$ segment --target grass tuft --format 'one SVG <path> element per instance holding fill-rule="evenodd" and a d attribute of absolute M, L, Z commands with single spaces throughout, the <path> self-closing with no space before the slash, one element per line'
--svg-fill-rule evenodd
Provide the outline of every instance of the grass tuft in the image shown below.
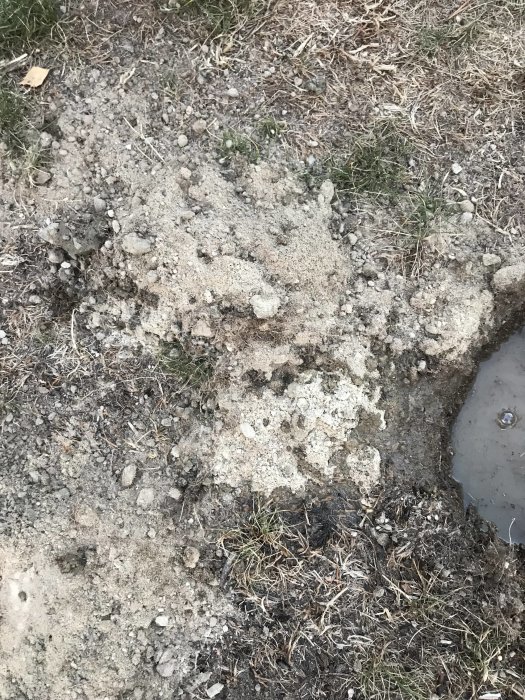
<path fill-rule="evenodd" d="M 402 190 L 406 177 L 406 163 L 409 153 L 409 149 L 406 139 L 400 135 L 392 124 L 385 124 L 370 135 L 359 140 L 355 143 L 351 153 L 342 161 L 329 164 L 330 177 L 336 187 L 340 192 L 352 195 L 360 195 L 383 196 L 391 200 L 396 198 Z"/>
<path fill-rule="evenodd" d="M 20 93 L 8 87 L 0 85 L 0 138 L 10 150 L 17 151 L 24 147 L 24 122 L 26 111 L 26 104 L 24 99 Z"/>
<path fill-rule="evenodd" d="M 228 34 L 234 31 L 244 17 L 250 17 L 254 15 L 262 4 L 259 0 L 182 0 L 180 4 L 180 10 L 187 13 L 205 17 L 209 25 L 209 29 L 212 36 L 216 36 Z"/>
<path fill-rule="evenodd" d="M 245 135 L 232 129 L 228 129 L 223 133 L 221 142 L 218 149 L 220 158 L 227 162 L 231 159 L 233 155 L 238 154 L 246 157 L 249 162 L 254 163 L 259 159 L 260 151 L 258 144 L 254 141 Z"/>
<path fill-rule="evenodd" d="M 58 20 L 58 7 L 54 0 L 0 0 L 0 56 L 7 56 L 19 53 L 30 47 L 34 43 L 41 40 L 51 32 Z"/>
<path fill-rule="evenodd" d="M 479 34 L 479 28 L 476 22 L 471 22 L 465 25 L 446 24 L 434 26 L 429 26 L 423 27 L 420 31 L 417 44 L 420 52 L 427 56 L 435 56 L 440 50 L 449 51 L 459 51 L 460 49 L 473 43 Z"/>
<path fill-rule="evenodd" d="M 204 387 L 212 378 L 214 371 L 214 364 L 211 357 L 206 354 L 198 354 L 197 352 L 185 347 L 181 342 L 164 343 L 159 359 L 159 363 L 164 372 L 172 376 L 185 387 L 200 389 Z"/>
<path fill-rule="evenodd" d="M 283 134 L 286 129 L 286 123 L 282 121 L 279 121 L 272 116 L 268 116 L 262 119 L 261 119 L 258 125 L 258 129 L 263 138 L 270 139 L 277 139 Z"/>

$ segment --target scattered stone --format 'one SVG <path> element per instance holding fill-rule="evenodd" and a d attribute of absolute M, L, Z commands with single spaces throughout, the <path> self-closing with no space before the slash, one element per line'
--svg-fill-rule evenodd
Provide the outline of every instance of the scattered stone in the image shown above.
<path fill-rule="evenodd" d="M 220 683 L 216 683 L 206 689 L 206 693 L 209 698 L 213 698 L 220 694 L 222 691 L 224 687 L 224 685 Z"/>
<path fill-rule="evenodd" d="M 40 145 L 44 148 L 47 149 L 51 147 L 53 140 L 53 139 L 52 135 L 47 132 L 43 131 L 42 131 L 39 136 Z"/>
<path fill-rule="evenodd" d="M 93 202 L 93 206 L 94 210 L 96 213 L 100 213 L 104 212 L 106 208 L 106 204 L 105 200 L 100 197 L 94 197 Z"/>
<path fill-rule="evenodd" d="M 144 508 L 148 507 L 152 505 L 155 499 L 155 492 L 153 488 L 144 488 L 140 490 L 140 491 L 137 497 L 137 501 L 136 502 L 137 506 Z"/>
<path fill-rule="evenodd" d="M 131 255 L 141 256 L 149 252 L 153 246 L 149 239 L 141 238 L 137 234 L 133 233 L 123 237 L 122 242 L 122 247 L 124 251 Z"/>
<path fill-rule="evenodd" d="M 179 147 L 182 148 L 186 147 L 188 144 L 188 137 L 184 134 L 180 134 L 178 137 L 177 142 Z"/>
<path fill-rule="evenodd" d="M 125 466 L 121 473 L 121 484 L 123 488 L 127 488 L 131 487 L 136 477 L 137 470 L 136 465 L 132 464 Z"/>
<path fill-rule="evenodd" d="M 116 234 L 120 233 L 121 227 L 120 228 L 120 224 L 115 218 L 111 223 L 112 228 L 115 234 Z"/>
<path fill-rule="evenodd" d="M 280 307 L 281 302 L 279 297 L 275 295 L 254 295 L 250 300 L 255 316 L 260 319 L 266 319 L 274 317 L 277 313 Z"/>
<path fill-rule="evenodd" d="M 48 183 L 51 178 L 51 174 L 48 172 L 43 170 L 37 169 L 32 175 L 32 181 L 35 185 L 42 186 Z"/>
<path fill-rule="evenodd" d="M 157 663 L 156 669 L 160 676 L 164 678 L 168 678 L 172 676 L 178 664 L 178 660 L 175 656 L 175 651 L 171 648 L 166 648 L 162 653 Z"/>
<path fill-rule="evenodd" d="M 155 624 L 160 627 L 167 627 L 169 623 L 169 617 L 166 615 L 160 615 L 155 618 Z"/>
<path fill-rule="evenodd" d="M 461 165 L 458 163 L 456 162 L 452 164 L 451 169 L 454 174 L 456 174 L 456 175 L 461 173 L 463 169 Z"/>
<path fill-rule="evenodd" d="M 525 262 L 521 262 L 514 265 L 504 267 L 495 272 L 493 279 L 493 284 L 496 291 L 501 292 L 507 292 L 516 291 L 522 288 L 525 284 Z"/>
<path fill-rule="evenodd" d="M 179 172 L 180 176 L 185 180 L 189 180 L 191 178 L 192 174 L 191 170 L 185 167 L 182 167 Z"/>
<path fill-rule="evenodd" d="M 462 212 L 470 213 L 474 213 L 475 209 L 475 207 L 474 203 L 470 200 L 463 200 L 459 205 Z"/>
<path fill-rule="evenodd" d="M 77 225 L 71 222 L 51 222 L 41 228 L 38 232 L 39 237 L 46 242 L 54 246 L 63 250 L 71 256 L 82 255 L 97 250 L 101 247 L 102 243 L 99 230 L 96 223 L 92 222 L 87 224 Z"/>
<path fill-rule="evenodd" d="M 182 493 L 178 488 L 174 487 L 173 487 L 169 489 L 168 494 L 167 494 L 169 498 L 175 501 L 180 501 L 182 497 Z"/>
<path fill-rule="evenodd" d="M 194 122 L 192 126 L 192 131 L 197 135 L 201 135 L 206 131 L 207 125 L 205 120 L 201 119 L 199 119 Z"/>
<path fill-rule="evenodd" d="M 75 508 L 73 514 L 74 519 L 76 523 L 83 527 L 90 528 L 96 527 L 99 523 L 99 519 L 97 515 L 93 509 L 86 504 L 78 504 Z"/>
<path fill-rule="evenodd" d="M 469 212 L 463 212 L 460 217 L 460 221 L 463 225 L 467 224 L 471 222 L 473 218 L 473 213 Z"/>
<path fill-rule="evenodd" d="M 228 98 L 229 97 L 233 98 L 237 98 L 239 97 L 239 93 L 237 89 L 234 87 L 230 87 L 227 91 Z"/>
<path fill-rule="evenodd" d="M 192 329 L 191 334 L 195 337 L 201 337 L 210 338 L 214 336 L 214 332 L 209 325 L 204 319 L 199 319 Z"/>
<path fill-rule="evenodd" d="M 501 265 L 501 257 L 498 255 L 489 253 L 485 253 L 482 257 L 482 262 L 484 266 L 488 268 L 491 267 L 497 267 Z"/>
<path fill-rule="evenodd" d="M 256 433 L 253 427 L 248 423 L 242 423 L 240 426 L 240 430 L 243 435 L 248 439 L 253 439 L 256 437 Z"/>
<path fill-rule="evenodd" d="M 48 253 L 48 259 L 51 263 L 55 264 L 59 264 L 63 262 L 64 260 L 64 254 L 62 250 L 60 249 L 50 249 Z"/>
<path fill-rule="evenodd" d="M 184 549 L 183 555 L 183 562 L 187 569 L 194 569 L 197 565 L 200 558 L 200 553 L 197 547 L 189 546 Z"/>
<path fill-rule="evenodd" d="M 361 274 L 366 278 L 370 280 L 373 279 L 377 279 L 378 273 L 374 265 L 368 262 L 362 266 Z"/>

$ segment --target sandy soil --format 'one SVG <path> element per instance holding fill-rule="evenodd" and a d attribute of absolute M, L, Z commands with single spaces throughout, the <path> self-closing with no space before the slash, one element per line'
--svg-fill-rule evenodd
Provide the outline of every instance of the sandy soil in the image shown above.
<path fill-rule="evenodd" d="M 237 17 L 214 38 L 198 3 L 188 15 L 175 4 L 72 4 L 56 41 L 29 59 L 53 68 L 46 83 L 31 94 L 30 148 L 22 155 L 1 151 L 0 228 L 0 697 L 7 699 L 153 700 L 159 698 L 452 698 L 525 697 L 522 625 L 523 552 L 500 542 L 489 525 L 464 510 L 449 468 L 448 430 L 480 357 L 522 322 L 524 281 L 522 99 L 518 94 L 525 38 L 519 4 L 500 3 L 451 15 L 449 4 L 413 7 L 386 2 L 280 3 Z M 379 161 L 400 165 L 397 193 L 358 188 L 363 170 L 338 178 L 347 153 L 356 164 L 369 138 L 381 149 Z M 412 678 L 441 658 L 441 671 Z M 386 123 L 398 134 L 384 147 Z M 4 78 L 14 85 L 22 66 Z M 441 605 L 426 607 L 431 591 Z"/>

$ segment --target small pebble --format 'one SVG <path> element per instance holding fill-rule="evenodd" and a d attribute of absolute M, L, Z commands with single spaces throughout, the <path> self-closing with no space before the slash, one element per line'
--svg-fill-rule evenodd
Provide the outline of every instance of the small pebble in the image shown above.
<path fill-rule="evenodd" d="M 154 501 L 155 497 L 155 491 L 151 488 L 144 488 L 140 490 L 140 491 L 137 497 L 137 506 L 142 507 L 147 507 L 151 505 Z"/>
<path fill-rule="evenodd" d="M 462 224 L 467 224 L 471 222 L 473 218 L 473 213 L 471 212 L 463 212 L 461 215 L 460 220 Z"/>
<path fill-rule="evenodd" d="M 167 627 L 169 623 L 169 617 L 166 615 L 160 615 L 155 618 L 155 624 L 160 627 Z"/>
<path fill-rule="evenodd" d="M 463 169 L 461 165 L 458 163 L 456 162 L 452 164 L 451 169 L 453 173 L 457 175 L 457 174 L 461 173 Z"/>
<path fill-rule="evenodd" d="M 106 204 L 105 200 L 100 197 L 94 197 L 93 202 L 93 206 L 96 213 L 100 213 L 104 212 L 106 208 Z"/>
<path fill-rule="evenodd" d="M 185 548 L 183 555 L 183 562 L 187 569 L 194 569 L 197 565 L 200 558 L 200 553 L 198 549 L 191 546 Z"/>
<path fill-rule="evenodd" d="M 127 488 L 131 487 L 136 477 L 137 470 L 136 465 L 132 464 L 125 466 L 121 473 L 121 484 L 123 488 Z"/>
<path fill-rule="evenodd" d="M 237 89 L 233 87 L 232 87 L 227 90 L 227 95 L 232 98 L 237 98 L 239 97 L 239 93 Z"/>
<path fill-rule="evenodd" d="M 177 142 L 179 147 L 182 148 L 186 147 L 188 144 L 188 137 L 184 134 L 182 134 L 178 136 Z"/>
<path fill-rule="evenodd" d="M 220 683 L 216 683 L 206 689 L 206 693 L 209 698 L 213 698 L 220 694 L 224 687 L 224 685 Z"/>
<path fill-rule="evenodd" d="M 240 430 L 243 435 L 248 439 L 253 439 L 256 437 L 256 433 L 253 427 L 248 423 L 242 423 L 240 426 Z"/>
<path fill-rule="evenodd" d="M 482 257 L 482 262 L 486 268 L 500 266 L 502 261 L 499 255 L 489 253 L 485 253 Z"/>
<path fill-rule="evenodd" d="M 201 119 L 195 121 L 192 125 L 192 131 L 197 135 L 201 135 L 206 131 L 207 125 L 205 120 Z"/>
<path fill-rule="evenodd" d="M 463 200 L 465 201 L 460 202 L 460 208 L 462 212 L 471 213 L 475 212 L 475 206 L 472 201 L 468 200 Z"/>
<path fill-rule="evenodd" d="M 191 170 L 185 167 L 182 167 L 179 172 L 180 176 L 185 180 L 189 180 L 190 179 L 192 174 Z"/>

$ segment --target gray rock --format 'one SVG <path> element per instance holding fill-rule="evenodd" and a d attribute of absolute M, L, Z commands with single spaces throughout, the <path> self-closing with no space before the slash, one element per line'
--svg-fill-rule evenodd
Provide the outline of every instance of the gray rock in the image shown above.
<path fill-rule="evenodd" d="M 220 694 L 224 687 L 224 685 L 220 683 L 216 683 L 206 689 L 206 693 L 209 698 L 213 698 Z"/>
<path fill-rule="evenodd" d="M 189 546 L 185 548 L 183 555 L 183 562 L 187 569 L 195 569 L 200 558 L 200 551 L 195 547 Z"/>
<path fill-rule="evenodd" d="M 156 669 L 160 676 L 164 678 L 168 678 L 172 676 L 174 672 L 177 667 L 177 659 L 175 656 L 175 651 L 171 648 L 166 648 L 162 653 L 157 663 Z"/>
<path fill-rule="evenodd" d="M 149 239 L 139 237 L 137 234 L 133 233 L 123 237 L 122 242 L 122 247 L 124 251 L 131 255 L 140 256 L 149 252 L 153 246 Z"/>
<path fill-rule="evenodd" d="M 160 615 L 155 618 L 155 623 L 158 627 L 162 627 L 163 628 L 168 626 L 169 622 L 169 617 L 166 615 Z"/>
<path fill-rule="evenodd" d="M 488 268 L 493 267 L 499 267 L 501 264 L 501 257 L 498 255 L 489 253 L 485 253 L 482 257 L 482 262 L 484 266 Z"/>
<path fill-rule="evenodd" d="M 239 96 L 239 91 L 234 87 L 230 87 L 227 91 L 228 98 L 229 97 L 234 98 L 238 98 Z"/>
<path fill-rule="evenodd" d="M 76 225 L 75 223 L 53 222 L 41 228 L 38 232 L 39 237 L 46 242 L 56 247 L 60 248 L 72 256 L 82 255 L 99 249 L 102 244 L 100 233 L 100 229 L 96 221 Z"/>
<path fill-rule="evenodd" d="M 367 262 L 362 267 L 361 273 L 365 278 L 370 280 L 377 279 L 378 273 L 375 267 L 371 263 Z"/>
<path fill-rule="evenodd" d="M 460 221 L 463 225 L 467 224 L 471 222 L 474 216 L 472 212 L 463 212 L 460 217 Z"/>
<path fill-rule="evenodd" d="M 136 465 L 132 464 L 125 466 L 121 473 L 121 484 L 123 488 L 127 488 L 131 487 L 136 477 L 137 470 Z"/>
<path fill-rule="evenodd" d="M 106 204 L 105 200 L 100 197 L 94 197 L 93 201 L 93 205 L 95 212 L 100 213 L 104 212 L 106 208 Z"/>
<path fill-rule="evenodd" d="M 274 317 L 277 313 L 280 307 L 280 298 L 276 295 L 254 295 L 250 300 L 255 316 L 260 319 L 266 319 Z"/>
<path fill-rule="evenodd" d="M 180 134 L 178 137 L 177 142 L 179 147 L 182 148 L 186 147 L 188 144 L 188 137 L 184 134 Z"/>
<path fill-rule="evenodd" d="M 204 119 L 200 119 L 195 121 L 192 125 L 192 131 L 197 135 L 201 135 L 206 131 L 207 125 L 205 120 Z"/>
<path fill-rule="evenodd" d="M 35 185 L 42 186 L 48 183 L 51 178 L 51 174 L 49 172 L 39 169 L 38 169 L 33 172 L 31 179 Z"/>
<path fill-rule="evenodd" d="M 155 492 L 153 488 L 144 488 L 139 491 L 136 502 L 138 506 L 144 508 L 148 507 L 152 505 L 155 499 Z"/>
<path fill-rule="evenodd" d="M 64 260 L 64 252 L 60 249 L 57 248 L 48 250 L 48 259 L 51 263 L 56 264 L 61 264 Z"/>
<path fill-rule="evenodd" d="M 474 213 L 475 209 L 475 207 L 474 203 L 470 200 L 465 200 L 461 202 L 460 203 L 460 208 L 462 212 L 473 213 Z"/>
<path fill-rule="evenodd" d="M 511 292 L 521 290 L 525 284 L 525 262 L 521 262 L 514 265 L 504 267 L 495 272 L 493 279 L 493 285 L 496 291 L 501 292 Z"/>

